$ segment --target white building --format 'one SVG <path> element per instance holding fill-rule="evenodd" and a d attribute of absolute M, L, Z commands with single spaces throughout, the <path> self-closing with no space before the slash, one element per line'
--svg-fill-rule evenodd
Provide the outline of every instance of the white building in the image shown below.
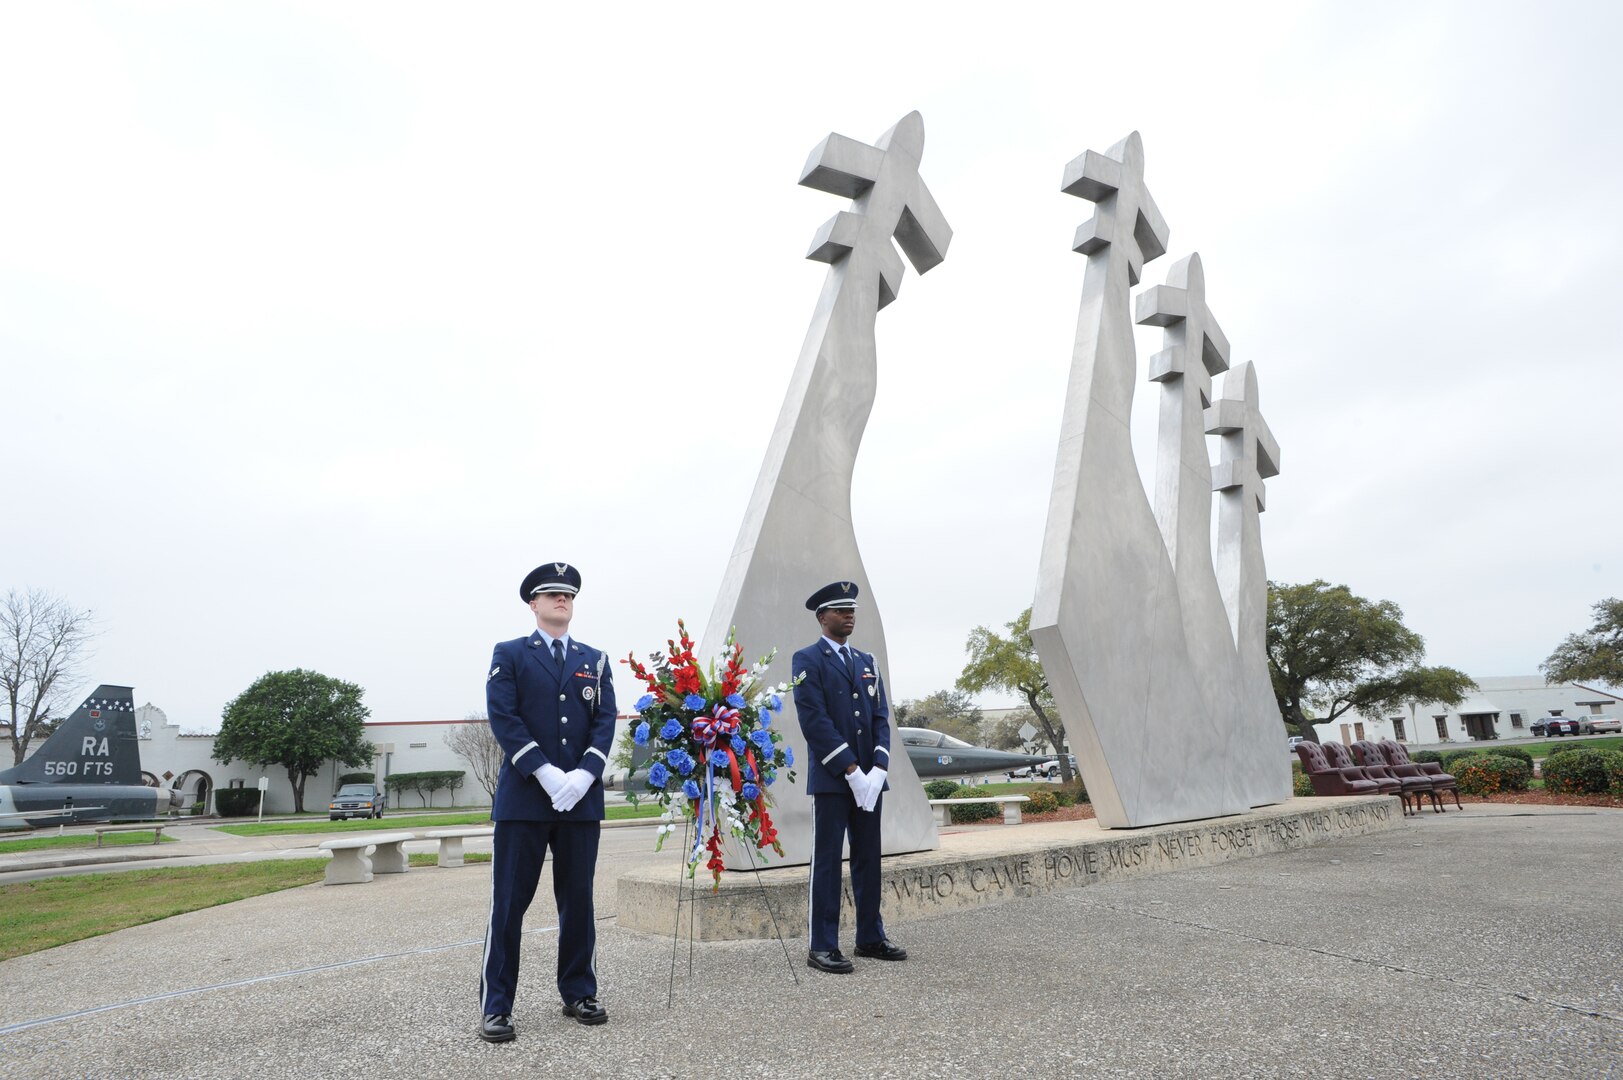
<path fill-rule="evenodd" d="M 140 753 L 143 770 L 157 778 L 160 786 L 185 790 L 193 802 L 202 801 L 206 813 L 214 811 L 213 792 L 222 787 L 256 787 L 262 774 L 269 781 L 263 808 L 269 814 L 290 814 L 294 807 L 292 786 L 285 769 L 274 768 L 261 772 L 238 758 L 224 766 L 213 759 L 215 735 L 184 732 L 179 725 L 170 722 L 162 709 L 148 703 L 135 710 L 136 726 L 142 737 Z M 468 762 L 450 748 L 445 739 L 454 728 L 470 724 L 484 725 L 483 719 L 366 723 L 365 736 L 377 750 L 370 766 L 346 766 L 330 761 L 305 782 L 304 801 L 305 811 L 322 809 L 337 786 L 337 777 L 352 772 L 373 772 L 379 785 L 392 773 L 442 770 L 468 772 L 463 785 L 451 796 L 439 794 L 438 805 L 488 806 L 491 799 L 477 781 Z M 422 804 L 419 795 L 403 792 L 392 809 L 410 810 Z M 617 743 L 628 718 L 622 715 L 617 722 L 615 737 Z"/>
<path fill-rule="evenodd" d="M 1477 677 L 1478 688 L 1455 708 L 1438 703 L 1413 703 L 1405 709 L 1373 717 L 1353 711 L 1339 717 L 1334 721 L 1314 725 L 1320 741 L 1337 741 L 1347 744 L 1357 741 L 1392 739 L 1403 743 L 1426 744 L 1526 737 L 1533 721 L 1549 716 L 1579 717 L 1585 715 L 1623 716 L 1623 698 L 1576 683 L 1546 684 L 1540 676 Z"/>

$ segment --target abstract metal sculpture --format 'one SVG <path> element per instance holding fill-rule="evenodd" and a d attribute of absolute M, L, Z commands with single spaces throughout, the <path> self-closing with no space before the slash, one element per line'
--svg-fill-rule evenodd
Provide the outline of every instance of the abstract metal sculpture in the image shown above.
<path fill-rule="evenodd" d="M 858 582 L 863 600 L 853 641 L 878 659 L 883 678 L 890 674 L 876 591 L 865 575 L 851 518 L 851 489 L 856 454 L 875 396 L 877 382 L 876 313 L 899 294 L 904 270 L 892 237 L 920 275 L 942 262 L 953 234 L 918 173 L 925 135 L 920 115 L 913 111 L 871 145 L 832 133 L 811 153 L 799 183 L 853 200 L 818 231 L 807 256 L 830 267 L 702 641 L 714 651 L 733 627 L 748 649 L 775 644 L 783 650 L 771 678 L 788 678 L 788 654 L 814 638 L 817 626 L 802 604 L 817 587 L 835 579 Z M 883 850 L 888 853 L 934 849 L 939 843 L 923 790 L 905 753 L 891 757 L 890 790 L 885 801 Z M 789 864 L 810 861 L 810 802 L 802 787 L 776 786 L 774 816 Z M 800 762 L 806 761 L 804 744 L 787 701 L 782 726 Z M 729 850 L 729 868 L 742 869 L 747 865 Z"/>
<path fill-rule="evenodd" d="M 1288 760 L 1279 747 L 1283 728 L 1270 690 L 1260 715 L 1254 664 L 1263 639 L 1252 640 L 1255 572 L 1262 567 L 1255 515 L 1235 517 L 1236 551 L 1219 548 L 1219 563 L 1235 579 L 1231 597 L 1221 590 L 1209 540 L 1213 475 L 1205 443 L 1212 376 L 1228 366 L 1228 343 L 1205 304 L 1203 272 L 1197 255 L 1176 264 L 1167 284 L 1139 296 L 1138 321 L 1166 328 L 1164 347 L 1151 361 L 1151 378 L 1162 386 L 1154 508 L 1145 495 L 1132 451 L 1129 427 L 1136 363 L 1129 289 L 1140 281 L 1144 264 L 1165 253 L 1168 228 L 1143 182 L 1143 144 L 1136 132 L 1104 154 L 1089 151 L 1066 167 L 1062 190 L 1098 204 L 1093 218 L 1078 230 L 1073 248 L 1087 257 L 1079 320 L 1033 613 L 1031 631 L 1101 825 L 1137 826 L 1235 813 L 1289 796 Z M 1245 482 L 1243 445 L 1235 468 L 1220 467 L 1217 483 Z"/>

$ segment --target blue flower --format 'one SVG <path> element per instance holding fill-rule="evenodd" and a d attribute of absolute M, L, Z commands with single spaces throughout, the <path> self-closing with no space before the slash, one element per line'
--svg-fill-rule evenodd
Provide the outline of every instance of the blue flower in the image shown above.
<path fill-rule="evenodd" d="M 669 780 L 669 772 L 663 763 L 656 762 L 651 766 L 648 776 L 649 787 L 663 791 Z"/>
<path fill-rule="evenodd" d="M 759 729 L 751 734 L 750 739 L 758 748 L 764 752 L 771 751 L 773 741 L 771 732 L 764 729 Z"/>
<path fill-rule="evenodd" d="M 760 788 L 754 783 L 745 783 L 742 788 L 741 793 L 744 799 L 752 801 L 760 797 Z"/>
<path fill-rule="evenodd" d="M 727 705 L 735 709 L 741 709 L 746 706 L 746 702 L 743 696 L 737 693 L 734 693 L 727 696 L 725 700 Z"/>
<path fill-rule="evenodd" d="M 725 765 L 728 760 L 726 751 L 719 748 L 711 750 L 710 757 L 711 764 L 721 765 Z"/>
<path fill-rule="evenodd" d="M 705 699 L 701 696 L 697 694 L 688 694 L 684 700 L 684 706 L 691 711 L 700 711 L 704 710 L 706 703 Z"/>
<path fill-rule="evenodd" d="M 742 737 L 735 735 L 731 739 L 730 744 L 735 755 L 741 755 L 745 753 L 746 749 L 746 744 Z"/>
<path fill-rule="evenodd" d="M 686 751 L 680 748 L 669 750 L 665 757 L 665 762 L 671 767 L 676 769 L 681 775 L 685 776 L 691 773 L 693 766 L 692 758 Z"/>
<path fill-rule="evenodd" d="M 649 736 L 649 725 L 646 721 L 638 724 L 634 731 L 634 741 L 637 746 L 644 746 L 647 744 Z"/>
<path fill-rule="evenodd" d="M 747 764 L 745 766 L 744 775 L 745 779 L 752 781 L 757 780 L 757 775 L 755 769 L 751 766 Z"/>
<path fill-rule="evenodd" d="M 794 764 L 794 755 L 792 747 L 786 746 L 784 748 L 785 762 L 786 766 L 792 767 Z"/>
<path fill-rule="evenodd" d="M 763 706 L 758 712 L 757 720 L 760 727 L 764 729 L 770 726 L 771 711 L 767 708 Z"/>
<path fill-rule="evenodd" d="M 656 700 L 652 694 L 644 694 L 636 703 L 634 707 L 636 712 L 640 712 L 648 708 Z"/>
<path fill-rule="evenodd" d="M 683 726 L 681 722 L 674 718 L 667 720 L 660 730 L 660 734 L 663 739 L 669 740 L 673 740 L 679 737 L 683 731 Z"/>
<path fill-rule="evenodd" d="M 774 782 L 776 778 L 776 772 L 770 771 L 765 774 L 764 783 L 767 786 L 771 786 Z"/>
<path fill-rule="evenodd" d="M 783 704 L 781 698 L 775 694 L 770 696 L 768 706 L 774 712 L 781 711 Z"/>
<path fill-rule="evenodd" d="M 699 799 L 700 791 L 698 784 L 693 780 L 690 779 L 684 782 L 682 789 L 684 797 L 691 800 Z"/>

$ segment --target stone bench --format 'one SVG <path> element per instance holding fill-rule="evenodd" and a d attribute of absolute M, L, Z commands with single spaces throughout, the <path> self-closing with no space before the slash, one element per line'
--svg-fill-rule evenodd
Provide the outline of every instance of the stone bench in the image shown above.
<path fill-rule="evenodd" d="M 969 798 L 965 797 L 928 800 L 929 804 L 935 810 L 937 826 L 947 826 L 952 824 L 950 808 L 955 805 L 988 804 L 1001 804 L 1004 824 L 1019 824 L 1021 820 L 1021 805 L 1029 801 L 1029 797 L 1024 795 L 1012 795 Z"/>
<path fill-rule="evenodd" d="M 99 826 L 95 828 L 96 838 L 96 847 L 103 847 L 103 834 L 112 833 L 135 832 L 143 832 L 150 831 L 154 833 L 153 842 L 156 846 L 160 841 L 164 824 L 155 823 L 143 825 Z"/>
<path fill-rule="evenodd" d="M 325 841 L 318 848 L 331 852 L 332 858 L 325 871 L 325 884 L 331 885 L 370 882 L 374 873 L 405 873 L 409 868 L 409 861 L 402 843 L 417 838 L 410 832 L 372 834 Z M 368 849 L 375 849 L 368 857 Z"/>
<path fill-rule="evenodd" d="M 463 838 L 494 837 L 494 826 L 480 827 L 456 828 L 429 830 L 421 834 L 422 838 L 438 840 L 437 866 L 442 867 L 459 867 L 464 865 Z"/>

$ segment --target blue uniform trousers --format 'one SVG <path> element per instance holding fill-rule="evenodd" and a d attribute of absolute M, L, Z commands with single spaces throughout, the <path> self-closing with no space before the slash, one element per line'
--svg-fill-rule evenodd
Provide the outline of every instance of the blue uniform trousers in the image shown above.
<path fill-rule="evenodd" d="M 881 822 L 883 795 L 871 813 L 860 810 L 850 792 L 813 795 L 813 854 L 809 894 L 809 950 L 830 951 L 838 949 L 842 892 L 841 883 L 842 844 L 849 833 L 851 883 L 856 916 L 856 943 L 860 946 L 875 945 L 887 938 L 880 917 Z"/>
<path fill-rule="evenodd" d="M 596 994 L 593 883 L 600 836 L 600 822 L 534 821 L 495 821 L 491 908 L 486 937 L 481 990 L 481 1012 L 486 1015 L 511 1015 L 517 983 L 523 918 L 535 894 L 548 847 L 554 857 L 553 886 L 559 917 L 557 986 L 565 1004 Z"/>

